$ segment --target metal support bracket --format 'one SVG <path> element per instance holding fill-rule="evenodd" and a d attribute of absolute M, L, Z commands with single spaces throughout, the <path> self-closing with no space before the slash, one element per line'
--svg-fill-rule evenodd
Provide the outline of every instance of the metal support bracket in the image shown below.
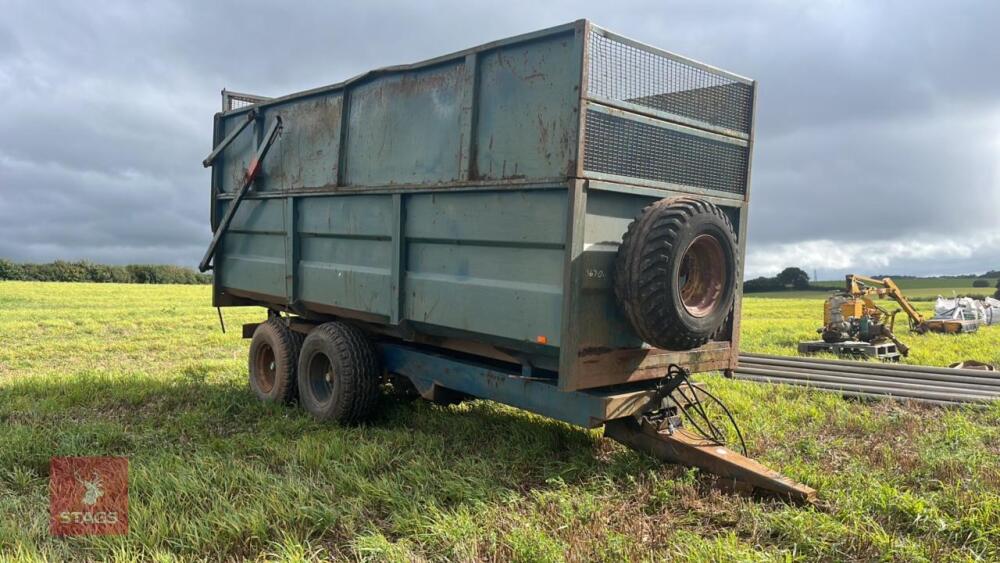
<path fill-rule="evenodd" d="M 440 350 L 430 350 L 399 342 L 384 340 L 378 344 L 386 371 L 409 379 L 424 398 L 446 402 L 469 396 L 487 398 L 525 410 L 587 428 L 605 425 L 605 436 L 668 462 L 701 468 L 717 475 L 735 485 L 768 491 L 797 501 L 813 502 L 815 490 L 784 477 L 755 461 L 683 429 L 677 411 L 682 403 L 664 395 L 672 380 L 664 381 L 659 390 L 645 386 L 628 390 L 611 389 L 564 392 L 559 390 L 555 378 L 527 377 L 513 365 L 502 367 L 453 356 Z M 663 415 L 656 422 L 649 418 L 652 411 Z M 675 407 L 663 409 L 663 403 L 671 400 Z M 695 384 L 691 391 L 697 393 L 700 388 Z"/>
<path fill-rule="evenodd" d="M 219 225 L 207 250 L 199 265 L 199 271 L 204 272 L 213 267 L 210 263 L 216 251 L 219 242 L 231 223 L 236 211 L 260 172 L 262 162 L 282 129 L 282 121 L 280 116 L 276 116 L 274 121 L 264 137 L 249 165 L 242 186 L 232 200 L 226 213 Z"/>
<path fill-rule="evenodd" d="M 237 136 L 245 130 L 247 126 L 253 122 L 257 116 L 256 110 L 250 110 L 247 114 L 247 119 L 225 137 L 202 162 L 203 166 L 207 168 L 211 166 L 216 158 L 234 141 Z"/>
<path fill-rule="evenodd" d="M 742 485 L 781 496 L 797 502 L 813 504 L 816 500 L 816 491 L 779 474 L 760 463 L 737 453 L 724 446 L 704 439 L 684 429 L 670 426 L 666 430 L 645 419 L 637 420 L 634 416 L 606 422 L 604 435 L 638 451 L 645 452 L 665 462 L 701 468 L 730 481 L 738 489 Z"/>

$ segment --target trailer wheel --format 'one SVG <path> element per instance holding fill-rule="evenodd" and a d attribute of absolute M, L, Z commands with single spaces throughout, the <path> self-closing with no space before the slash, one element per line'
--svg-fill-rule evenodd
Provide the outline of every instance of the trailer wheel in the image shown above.
<path fill-rule="evenodd" d="M 670 350 L 686 350 L 703 345 L 722 328 L 732 309 L 735 292 L 738 253 L 735 234 L 728 218 L 720 207 L 692 197 L 678 197 L 658 201 L 646 207 L 630 225 L 616 257 L 614 287 L 619 304 L 639 337 L 650 345 Z"/>
<path fill-rule="evenodd" d="M 331 420 L 342 423 L 354 422 L 364 418 L 371 413 L 379 396 L 381 368 L 375 347 L 362 331 L 355 327 L 341 322 L 328 322 L 317 327 L 305 338 L 299 358 L 298 371 L 298 383 L 300 403 L 306 410 L 320 420 Z"/>
<path fill-rule="evenodd" d="M 296 375 L 299 352 L 304 336 L 293 331 L 276 319 L 271 319 L 258 325 L 254 332 L 249 349 L 249 386 L 260 401 L 290 403 L 296 398 L 297 375 Z"/>

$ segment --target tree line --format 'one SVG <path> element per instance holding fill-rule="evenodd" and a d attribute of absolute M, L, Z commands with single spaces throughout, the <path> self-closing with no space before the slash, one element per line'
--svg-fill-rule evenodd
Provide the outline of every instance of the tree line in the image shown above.
<path fill-rule="evenodd" d="M 142 264 L 116 265 L 97 264 L 87 261 L 58 261 L 42 264 L 17 263 L 0 258 L 0 280 L 21 281 L 112 283 L 157 284 L 207 284 L 212 282 L 212 275 L 198 273 L 189 268 L 171 265 Z"/>
<path fill-rule="evenodd" d="M 744 281 L 743 288 L 744 293 L 769 292 L 791 290 L 804 290 L 817 289 L 824 290 L 830 288 L 818 288 L 811 285 L 809 275 L 803 269 L 796 267 L 787 267 L 774 277 L 764 277 L 764 276 Z"/>
<path fill-rule="evenodd" d="M 818 286 L 810 283 L 809 275 L 799 267 L 788 267 L 774 277 L 759 277 L 744 281 L 743 289 L 744 293 L 771 292 L 793 290 L 831 290 L 836 288 Z M 971 284 L 975 288 L 989 288 L 992 284 L 992 279 L 997 278 L 995 298 L 1000 300 L 1000 271 L 991 270 L 981 275 L 971 275 L 947 276 L 954 278 L 978 278 Z M 900 275 L 893 276 L 882 275 L 875 275 L 876 279 L 891 277 L 895 279 L 920 279 L 916 276 Z"/>

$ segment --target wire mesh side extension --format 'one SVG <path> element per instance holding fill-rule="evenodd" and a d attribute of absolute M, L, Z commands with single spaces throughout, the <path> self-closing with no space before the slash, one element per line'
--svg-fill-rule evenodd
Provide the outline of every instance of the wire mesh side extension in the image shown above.
<path fill-rule="evenodd" d="M 265 101 L 272 99 L 267 97 L 222 90 L 223 106 L 223 112 L 246 107 Z"/>
<path fill-rule="evenodd" d="M 748 152 L 746 147 L 684 133 L 675 130 L 588 109 L 586 116 L 584 166 L 586 171 L 619 176 L 632 177 L 740 194 L 745 194 Z"/>
<path fill-rule="evenodd" d="M 608 37 L 598 31 L 592 30 L 589 35 L 588 95 L 639 105 L 743 133 L 749 134 L 751 126 L 752 98 L 752 86 L 722 73 L 716 72 Z"/>

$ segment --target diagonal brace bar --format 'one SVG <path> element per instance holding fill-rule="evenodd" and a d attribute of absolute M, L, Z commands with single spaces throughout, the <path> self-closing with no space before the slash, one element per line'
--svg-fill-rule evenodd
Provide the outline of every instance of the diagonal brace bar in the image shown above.
<path fill-rule="evenodd" d="M 816 502 L 816 490 L 796 482 L 768 468 L 755 460 L 743 456 L 719 444 L 709 442 L 682 428 L 662 430 L 646 420 L 639 421 L 632 417 L 608 421 L 605 426 L 605 435 L 636 450 L 645 452 L 666 462 L 701 468 L 737 485 L 741 484 L 756 490 L 771 493 L 797 502 L 809 504 Z"/>
<path fill-rule="evenodd" d="M 245 130 L 247 126 L 255 120 L 257 116 L 256 110 L 251 110 L 246 114 L 247 119 L 225 137 L 221 142 L 203 161 L 203 166 L 207 168 L 211 165 L 221 152 L 225 150 L 241 132 Z"/>
<path fill-rule="evenodd" d="M 199 271 L 204 272 L 214 267 L 210 263 L 215 253 L 220 240 L 228 228 L 240 204 L 245 197 L 260 171 L 262 162 L 274 142 L 282 130 L 282 121 L 280 116 L 276 116 L 275 120 L 270 127 L 256 153 L 248 166 L 242 186 L 236 194 L 219 225 L 207 250 L 199 265 Z"/>

